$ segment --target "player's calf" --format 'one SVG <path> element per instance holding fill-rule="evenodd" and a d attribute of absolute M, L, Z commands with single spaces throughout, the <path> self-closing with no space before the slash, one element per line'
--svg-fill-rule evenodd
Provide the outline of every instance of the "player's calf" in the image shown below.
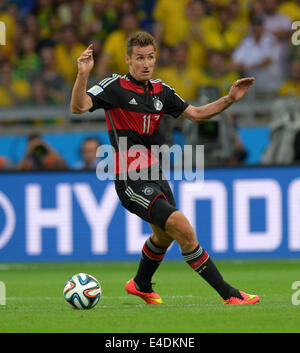
<path fill-rule="evenodd" d="M 165 225 L 166 232 L 175 240 L 176 240 L 180 247 L 182 252 L 190 252 L 194 250 L 198 244 L 197 238 L 195 233 L 187 218 L 179 211 L 174 211 L 169 217 Z"/>

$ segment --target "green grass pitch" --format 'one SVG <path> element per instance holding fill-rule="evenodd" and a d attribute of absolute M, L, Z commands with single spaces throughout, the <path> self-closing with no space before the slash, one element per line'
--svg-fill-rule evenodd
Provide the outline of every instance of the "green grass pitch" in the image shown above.
<path fill-rule="evenodd" d="M 0 333 L 7 333 L 41 333 L 83 332 L 112 333 L 210 333 L 231 332 L 236 333 L 243 332 L 247 333 L 300 332 L 300 305 L 292 305 L 292 297 L 295 292 L 292 288 L 292 283 L 300 280 L 300 260 L 263 260 L 215 261 L 218 267 L 226 280 L 234 286 L 247 292 L 261 295 L 261 302 L 255 305 L 233 306 L 224 306 L 218 295 L 200 276 L 195 273 L 183 262 L 164 261 L 155 275 L 155 289 L 162 297 L 165 304 L 156 306 L 146 305 L 141 299 L 125 293 L 124 284 L 136 272 L 137 262 L 111 262 L 27 264 L 0 264 L 0 281 L 4 282 L 6 287 L 6 305 L 0 305 Z M 99 303 L 92 310 L 74 310 L 64 300 L 62 292 L 67 279 L 77 272 L 85 272 L 94 275 L 102 285 L 103 294 Z"/>

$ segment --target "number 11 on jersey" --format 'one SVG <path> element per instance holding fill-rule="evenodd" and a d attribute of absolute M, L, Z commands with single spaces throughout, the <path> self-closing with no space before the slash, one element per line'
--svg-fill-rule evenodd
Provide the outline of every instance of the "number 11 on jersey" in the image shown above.
<path fill-rule="evenodd" d="M 150 130 L 150 127 L 151 115 L 144 115 L 143 118 L 143 134 L 148 134 Z"/>
<path fill-rule="evenodd" d="M 141 133 L 145 134 L 149 134 L 150 130 L 151 119 L 151 115 L 144 115 L 143 118 L 143 132 Z M 156 120 L 157 120 L 161 117 L 159 115 L 155 115 L 154 118 Z"/>

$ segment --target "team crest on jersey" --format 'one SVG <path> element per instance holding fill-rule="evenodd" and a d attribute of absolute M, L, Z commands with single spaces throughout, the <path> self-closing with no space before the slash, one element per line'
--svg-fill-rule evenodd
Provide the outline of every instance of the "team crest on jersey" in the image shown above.
<path fill-rule="evenodd" d="M 143 190 L 144 194 L 148 196 L 152 194 L 153 194 L 154 191 L 152 187 L 146 186 Z"/>
<path fill-rule="evenodd" d="M 163 103 L 156 97 L 154 97 L 154 99 L 153 103 L 154 107 L 157 111 L 161 111 L 163 107 Z"/>

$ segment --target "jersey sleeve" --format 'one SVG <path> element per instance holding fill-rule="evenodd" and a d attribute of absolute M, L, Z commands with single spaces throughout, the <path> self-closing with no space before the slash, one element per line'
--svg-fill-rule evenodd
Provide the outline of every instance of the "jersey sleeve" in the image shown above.
<path fill-rule="evenodd" d="M 113 85 L 110 84 L 113 82 L 118 78 L 116 76 L 112 76 L 103 80 L 97 84 L 88 89 L 86 93 L 91 97 L 93 104 L 92 108 L 88 109 L 91 113 L 97 109 L 110 109 L 114 107 L 115 107 L 115 94 L 113 94 Z"/>
<path fill-rule="evenodd" d="M 184 100 L 177 94 L 173 88 L 163 83 L 164 90 L 165 100 L 164 108 L 165 114 L 173 116 L 175 118 L 179 117 L 189 105 L 189 103 Z"/>

